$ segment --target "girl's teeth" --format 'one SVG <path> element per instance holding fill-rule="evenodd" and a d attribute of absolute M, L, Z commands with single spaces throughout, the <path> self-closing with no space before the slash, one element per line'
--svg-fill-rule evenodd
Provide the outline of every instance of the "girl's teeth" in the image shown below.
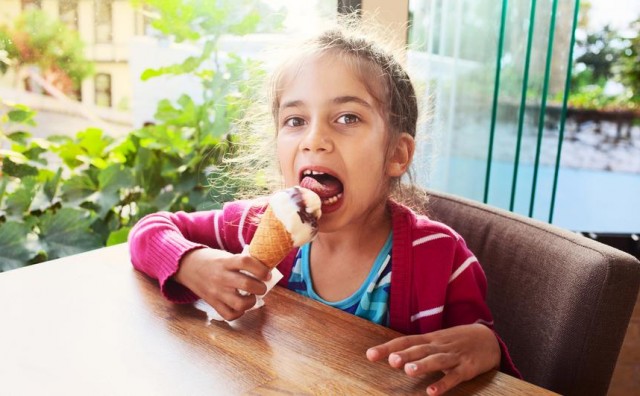
<path fill-rule="evenodd" d="M 324 173 L 319 171 L 310 170 L 307 170 L 303 171 L 303 173 L 304 176 L 317 175 L 324 175 Z"/>
<path fill-rule="evenodd" d="M 333 204 L 338 201 L 338 200 L 342 195 L 342 193 L 340 193 L 335 196 L 328 198 L 322 201 L 322 203 L 326 205 Z"/>

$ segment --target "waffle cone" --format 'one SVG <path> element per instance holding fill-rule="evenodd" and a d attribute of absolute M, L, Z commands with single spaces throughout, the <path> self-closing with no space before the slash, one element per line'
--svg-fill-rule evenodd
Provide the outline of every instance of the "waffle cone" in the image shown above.
<path fill-rule="evenodd" d="M 268 206 L 259 223 L 255 234 L 249 246 L 249 254 L 253 257 L 259 260 L 267 266 L 273 268 L 279 264 L 289 253 L 293 247 L 293 241 L 289 233 L 284 226 L 276 216 L 270 206 Z"/>

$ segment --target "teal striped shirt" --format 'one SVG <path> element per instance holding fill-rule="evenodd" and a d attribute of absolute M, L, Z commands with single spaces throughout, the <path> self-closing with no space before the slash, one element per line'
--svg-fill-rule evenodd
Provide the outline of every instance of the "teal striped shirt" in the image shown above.
<path fill-rule="evenodd" d="M 326 301 L 314 291 L 309 264 L 310 243 L 303 245 L 299 250 L 289 279 L 288 288 L 300 294 L 363 318 L 375 323 L 387 326 L 389 322 L 388 307 L 391 272 L 391 257 L 392 235 L 391 232 L 383 247 L 376 258 L 369 274 L 359 289 L 350 296 L 342 300 L 334 302 Z"/>

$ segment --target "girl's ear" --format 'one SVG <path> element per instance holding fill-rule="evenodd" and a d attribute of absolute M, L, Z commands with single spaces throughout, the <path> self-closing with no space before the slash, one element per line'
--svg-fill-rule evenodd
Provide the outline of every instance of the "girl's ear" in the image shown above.
<path fill-rule="evenodd" d="M 395 147 L 390 154 L 387 164 L 387 175 L 391 177 L 401 177 L 407 170 L 412 161 L 415 149 L 415 141 L 413 137 L 404 131 L 396 142 Z"/>

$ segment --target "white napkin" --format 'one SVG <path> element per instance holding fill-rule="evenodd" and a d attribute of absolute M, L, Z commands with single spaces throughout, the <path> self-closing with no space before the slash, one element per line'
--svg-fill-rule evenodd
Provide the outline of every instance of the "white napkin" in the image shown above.
<path fill-rule="evenodd" d="M 267 287 L 265 294 L 261 295 L 256 295 L 256 302 L 254 306 L 247 311 L 256 309 L 262 307 L 264 304 L 263 297 L 282 279 L 283 275 L 277 268 L 273 268 L 271 272 L 272 276 L 270 280 L 265 283 Z M 207 313 L 209 320 L 224 321 L 229 322 L 224 319 L 215 309 L 201 299 L 197 304 L 198 307 L 203 310 Z M 238 290 L 239 294 L 248 295 L 248 293 L 242 290 Z M 248 275 L 253 276 L 253 275 L 245 271 L 240 271 Z M 204 303 L 204 306 L 200 305 Z"/>

